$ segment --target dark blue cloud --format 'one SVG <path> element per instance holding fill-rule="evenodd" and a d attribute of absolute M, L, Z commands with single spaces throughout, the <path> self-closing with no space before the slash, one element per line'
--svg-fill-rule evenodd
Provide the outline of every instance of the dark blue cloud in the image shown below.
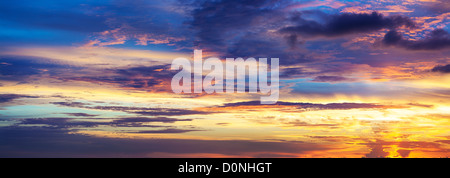
<path fill-rule="evenodd" d="M 404 39 L 403 35 L 396 31 L 397 30 L 392 30 L 387 33 L 384 37 L 382 41 L 385 46 L 395 46 L 407 49 L 408 50 L 440 50 L 445 49 L 450 47 L 450 33 L 442 29 L 435 29 L 428 34 L 428 36 L 422 39 L 418 40 L 412 40 Z"/>
<path fill-rule="evenodd" d="M 286 10 L 286 7 L 296 2 L 276 0 L 256 1 L 232 1 L 202 1 L 192 12 L 193 19 L 190 23 L 192 27 L 196 32 L 196 40 L 194 46 L 209 51 L 219 53 L 220 57 L 276 57 L 280 58 L 280 64 L 285 66 L 294 64 L 315 62 L 319 60 L 317 56 L 304 50 L 300 50 L 298 47 L 307 47 L 313 51 L 330 48 L 334 50 L 345 50 L 338 44 L 343 41 L 326 41 L 320 45 L 304 40 L 314 37 L 336 37 L 340 36 L 372 32 L 384 29 L 396 29 L 400 27 L 416 28 L 415 22 L 408 17 L 397 15 L 385 16 L 377 12 L 356 14 L 352 13 L 343 13 L 331 15 L 321 11 L 316 10 L 294 11 Z M 335 43 L 336 47 L 330 47 Z"/>
<path fill-rule="evenodd" d="M 261 1 L 247 0 L 243 1 L 235 0 L 225 0 L 221 1 L 202 1 L 192 12 L 193 20 L 189 22 L 196 33 L 196 40 L 193 46 L 208 51 L 212 51 L 219 54 L 221 58 L 230 57 L 236 58 L 239 57 L 246 58 L 251 57 L 280 58 L 280 65 L 288 65 L 313 61 L 313 57 L 291 48 L 300 42 L 295 39 L 290 39 L 291 46 L 287 45 L 284 40 L 275 34 L 270 34 L 270 31 L 276 30 L 288 23 L 287 17 L 289 13 L 283 9 L 294 3 L 292 1 L 282 0 L 265 0 Z"/>
<path fill-rule="evenodd" d="M 351 81 L 351 79 L 345 77 L 339 76 L 319 76 L 315 77 L 312 81 L 317 82 L 338 82 L 347 81 Z"/>
<path fill-rule="evenodd" d="M 270 65 L 270 58 L 279 58 L 280 62 L 280 65 L 288 65 L 301 63 L 310 62 L 314 61 L 314 57 L 294 50 L 290 50 L 283 44 L 278 41 L 272 41 L 268 40 L 263 37 L 255 35 L 249 35 L 244 37 L 240 40 L 229 46 L 225 56 L 231 56 L 235 58 L 240 57 L 245 59 L 249 57 L 260 58 L 258 57 L 269 58 L 268 62 Z"/>
<path fill-rule="evenodd" d="M 82 67 L 77 67 L 66 65 L 52 63 L 48 60 L 38 59 L 27 57 L 4 57 L 0 59 L 0 79 L 3 80 L 15 81 L 26 82 L 29 77 L 34 76 L 39 76 L 43 74 L 58 75 L 62 73 L 66 73 L 70 70 L 80 69 Z"/>
<path fill-rule="evenodd" d="M 166 129 L 162 130 L 146 130 L 134 132 L 127 132 L 130 133 L 183 133 L 195 131 L 201 131 L 203 130 L 187 129 Z"/>
<path fill-rule="evenodd" d="M 169 123 L 173 123 L 179 121 L 191 121 L 194 119 L 180 119 L 164 117 L 157 117 L 153 118 L 145 117 L 131 117 L 129 118 L 122 118 L 114 121 L 113 123 L 131 123 L 144 122 L 142 123 L 149 122 L 156 122 Z"/>
<path fill-rule="evenodd" d="M 143 76 L 149 77 L 150 76 L 156 78 L 166 78 L 168 79 L 172 77 L 177 73 L 171 70 L 170 69 L 170 65 L 157 65 L 153 66 L 140 66 L 128 68 L 113 69 L 113 72 L 118 74 L 122 76 L 130 77 Z"/>
<path fill-rule="evenodd" d="M 437 72 L 446 73 L 450 73 L 450 64 L 446 64 L 448 65 L 440 66 L 442 65 L 435 66 L 432 70 L 432 72 Z"/>
<path fill-rule="evenodd" d="M 203 111 L 186 109 L 166 108 L 162 108 L 142 107 L 138 107 L 116 106 L 110 106 L 112 105 L 104 106 L 90 106 L 89 104 L 77 102 L 52 102 L 51 104 L 70 107 L 75 107 L 89 109 L 101 110 L 118 111 L 129 112 L 127 113 L 137 114 L 145 116 L 171 116 L 194 115 L 204 115 L 208 114 L 215 113 L 214 111 Z"/>
<path fill-rule="evenodd" d="M 62 129 L 71 128 L 84 128 L 101 126 L 124 127 L 138 127 L 143 128 L 166 127 L 170 126 L 146 125 L 142 125 L 145 123 L 170 123 L 186 121 L 191 121 L 194 119 L 180 119 L 164 117 L 157 117 L 153 118 L 147 117 L 137 117 L 115 118 L 101 118 L 85 117 L 81 122 L 78 118 L 56 117 L 50 118 L 28 118 L 8 119 L 17 121 L 16 126 L 39 125 L 44 125 L 41 127 L 46 127 Z M 98 121 L 100 120 L 113 120 L 111 121 Z M 89 119 L 94 119 L 90 122 Z M 156 132 L 159 130 L 152 130 Z M 167 128 L 170 129 L 175 129 L 173 128 Z"/>
<path fill-rule="evenodd" d="M 23 125 L 21 126 L 28 125 L 46 125 L 42 127 L 44 127 L 59 128 L 57 129 L 68 128 L 80 127 L 84 128 L 91 127 L 95 127 L 99 125 L 104 125 L 105 123 L 98 122 L 82 121 L 77 121 L 71 122 L 75 119 L 73 118 L 28 118 L 26 119 L 21 119 L 20 123 L 16 124 L 17 125 Z"/>
<path fill-rule="evenodd" d="M 89 114 L 85 113 L 62 113 L 70 116 L 81 117 L 94 117 L 99 115 L 97 115 Z"/>
<path fill-rule="evenodd" d="M 85 106 L 90 104 L 79 102 L 52 102 L 51 104 L 62 106 L 73 107 L 78 107 L 82 108 L 83 107 L 87 107 Z"/>
<path fill-rule="evenodd" d="M 137 139 L 115 138 L 104 138 L 75 134 L 69 134 L 64 130 L 38 127 L 0 127 L 0 157 L 148 157 L 148 154 L 155 153 L 183 154 L 198 153 L 206 153 L 230 155 L 240 156 L 255 152 L 255 153 L 262 152 L 266 153 L 273 152 L 280 152 L 296 154 L 300 154 L 315 150 L 323 150 L 328 149 L 324 146 L 312 143 L 294 142 L 285 141 L 283 142 L 274 142 L 266 141 L 262 142 L 254 141 L 230 140 L 214 140 L 172 139 Z"/>
<path fill-rule="evenodd" d="M 172 77 L 178 72 L 170 70 L 170 65 L 157 65 L 155 66 L 142 66 L 126 68 L 108 69 L 104 70 L 105 75 L 85 75 L 74 77 L 60 77 L 61 80 L 69 80 L 90 82 L 95 83 L 99 83 L 114 84 L 124 88 L 130 89 L 131 88 L 141 90 L 153 90 L 153 87 L 160 84 L 167 83 L 167 81 L 171 81 Z"/>
<path fill-rule="evenodd" d="M 153 78 L 149 79 L 137 79 L 129 78 L 121 76 L 85 76 L 81 77 L 75 77 L 65 78 L 69 80 L 82 81 L 94 83 L 98 83 L 102 84 L 103 83 L 112 84 L 116 84 L 122 87 L 128 88 L 143 89 L 143 90 L 147 89 L 151 89 L 151 87 L 156 85 L 160 83 L 160 80 L 154 79 Z"/>
<path fill-rule="evenodd" d="M 0 103 L 4 103 L 9 102 L 15 99 L 24 98 L 40 98 L 37 96 L 24 95 L 18 94 L 0 94 Z"/>
<path fill-rule="evenodd" d="M 288 43 L 292 45 L 296 43 L 293 40 L 300 36 L 304 38 L 308 38 L 320 36 L 327 37 L 333 37 L 361 33 L 366 33 L 380 30 L 385 28 L 390 29 L 395 29 L 402 26 L 405 26 L 409 28 L 415 28 L 416 24 L 408 17 L 396 15 L 387 17 L 377 12 L 373 12 L 369 14 L 363 13 L 358 14 L 352 13 L 345 13 L 333 15 L 329 15 L 324 22 L 302 18 L 303 13 L 298 13 L 297 16 L 292 18 L 292 21 L 297 24 L 282 28 L 278 31 L 282 34 L 288 35 Z"/>
<path fill-rule="evenodd" d="M 281 1 L 271 0 L 263 0 L 259 1 L 251 0 L 222 0 L 218 1 L 200 1 L 200 6 L 192 11 L 192 20 L 191 25 L 197 32 L 196 36 L 197 36 L 196 46 L 203 48 L 214 49 L 223 49 L 223 46 L 228 44 L 230 40 L 252 30 L 252 28 L 268 28 L 259 23 L 264 22 L 272 21 L 274 18 L 278 18 L 279 13 L 276 9 L 282 5 Z"/>
<path fill-rule="evenodd" d="M 2 79 L 5 79 L 9 77 L 12 78 L 21 77 L 40 74 L 43 72 L 40 69 L 54 68 L 59 66 L 54 64 L 48 63 L 41 63 L 37 62 L 34 60 L 19 58 L 1 58 L 0 61 L 1 61 L 0 66 L 0 73 L 2 77 Z"/>

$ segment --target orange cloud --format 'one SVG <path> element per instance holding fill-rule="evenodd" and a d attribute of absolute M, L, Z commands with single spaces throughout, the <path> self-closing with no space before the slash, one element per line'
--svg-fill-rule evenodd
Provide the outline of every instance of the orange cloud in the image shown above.
<path fill-rule="evenodd" d="M 161 44 L 174 45 L 174 43 L 185 40 L 184 38 L 180 38 L 172 37 L 165 35 L 156 35 L 148 33 L 143 33 L 139 32 L 131 26 L 126 25 L 122 25 L 121 27 L 110 30 L 108 30 L 98 33 L 93 36 L 94 39 L 87 42 L 82 46 L 87 48 L 97 46 L 101 47 L 106 46 L 122 44 L 129 40 L 134 40 L 137 45 L 143 45 L 145 46 L 149 44 Z"/>

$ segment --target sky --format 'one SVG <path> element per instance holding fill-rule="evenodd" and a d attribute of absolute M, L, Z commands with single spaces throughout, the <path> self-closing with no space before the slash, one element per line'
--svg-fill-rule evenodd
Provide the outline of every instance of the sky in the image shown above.
<path fill-rule="evenodd" d="M 408 157 L 450 157 L 450 2 L 443 0 L 384 0 L 368 1 L 346 0 L 187 0 L 126 1 L 122 0 L 70 0 L 66 1 L 48 0 L 0 1 L 0 157 L 271 157 L 297 157 L 302 158 L 345 157 L 364 158 L 381 157 L 401 158 Z M 170 69 L 173 59 L 181 57 L 192 59 L 195 49 L 203 50 L 203 57 L 234 58 L 280 58 L 280 98 L 276 104 L 260 104 L 260 94 L 251 93 L 175 94 L 171 88 L 171 79 L 178 72 Z"/>

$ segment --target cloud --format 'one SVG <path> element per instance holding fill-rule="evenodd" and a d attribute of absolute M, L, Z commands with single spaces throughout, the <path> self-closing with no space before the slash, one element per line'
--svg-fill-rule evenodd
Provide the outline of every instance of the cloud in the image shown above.
<path fill-rule="evenodd" d="M 39 76 L 47 74 L 50 75 L 54 75 L 64 72 L 68 72 L 76 69 L 78 70 L 82 68 L 60 64 L 56 64 L 45 60 L 38 60 L 33 57 L 7 56 L 0 58 L 0 80 L 27 82 L 30 77 L 35 76 Z"/>
<path fill-rule="evenodd" d="M 312 73 L 307 72 L 302 68 L 285 68 L 281 70 L 280 74 L 280 78 L 295 78 L 301 76 L 306 77 L 310 75 Z"/>
<path fill-rule="evenodd" d="M 411 152 L 411 150 L 406 150 L 400 149 L 398 150 L 397 151 L 397 152 L 401 157 L 406 158 L 408 157 Z"/>
<path fill-rule="evenodd" d="M 114 84 L 127 89 L 141 89 L 145 90 L 145 89 L 149 90 L 153 89 L 151 87 L 158 85 L 161 81 L 153 78 L 149 78 L 145 79 L 145 78 L 136 79 L 119 76 L 83 76 L 81 77 L 75 77 L 67 78 L 67 80 L 77 81 L 81 81 L 100 84 Z"/>
<path fill-rule="evenodd" d="M 251 29 L 257 26 L 261 28 L 268 28 L 261 25 L 273 21 L 279 11 L 277 11 L 282 1 L 272 0 L 263 0 L 259 1 L 247 0 L 222 0 L 218 1 L 204 1 L 199 3 L 200 5 L 193 10 L 192 13 L 193 20 L 191 22 L 192 27 L 197 31 L 196 35 L 198 39 L 197 39 L 196 43 L 202 47 L 213 49 L 223 49 L 223 46 L 228 44 L 231 36 L 235 37 L 240 33 L 253 31 Z"/>
<path fill-rule="evenodd" d="M 192 20 L 190 24 L 195 32 L 195 37 L 194 46 L 208 52 L 212 52 L 219 55 L 218 57 L 231 57 L 235 58 L 239 57 L 246 58 L 251 57 L 280 58 L 280 65 L 288 65 L 313 61 L 312 57 L 303 51 L 292 50 L 292 47 L 286 45 L 283 37 L 276 33 L 276 30 L 288 23 L 286 19 L 287 13 L 286 8 L 294 2 L 285 0 L 264 0 L 260 1 L 246 0 L 223 0 L 219 1 L 201 1 L 192 11 Z M 301 43 L 292 38 L 290 41 L 293 46 Z"/>
<path fill-rule="evenodd" d="M 435 0 L 433 1 L 427 1 L 424 3 L 423 4 L 424 7 L 427 7 L 428 10 L 437 14 L 441 14 L 445 13 L 450 12 L 450 2 L 446 0 Z"/>
<path fill-rule="evenodd" d="M 100 73 L 86 74 L 80 74 L 77 76 L 61 76 L 56 78 L 66 81 L 80 81 L 101 84 L 108 84 L 117 86 L 124 89 L 131 89 L 148 91 L 159 92 L 165 92 L 172 91 L 170 85 L 170 81 L 177 71 L 170 70 L 170 65 L 156 65 L 152 66 L 139 66 L 126 68 L 104 69 L 99 69 L 104 71 Z"/>
<path fill-rule="evenodd" d="M 140 66 L 148 66 L 170 64 L 173 59 L 180 57 L 190 58 L 188 54 L 179 52 L 172 51 L 168 52 L 152 50 L 133 49 L 125 48 L 99 47 L 87 48 L 82 47 L 60 46 L 37 46 L 29 47 L 31 46 L 11 47 L 9 46 L 1 49 L 0 53 L 2 56 L 2 62 L 12 63 L 7 61 L 3 61 L 3 59 L 11 57 L 10 61 L 12 61 L 23 58 L 25 60 L 31 61 L 30 63 L 41 63 L 55 65 L 59 65 L 67 67 L 72 67 L 76 69 L 83 68 L 87 68 L 96 70 L 108 68 L 111 69 L 119 69 L 130 68 Z"/>
<path fill-rule="evenodd" d="M 414 103 L 408 103 L 407 105 L 418 107 L 428 108 L 432 108 L 435 106 L 433 105 L 424 104 Z"/>
<path fill-rule="evenodd" d="M 337 76 L 319 76 L 315 77 L 312 81 L 317 82 L 338 82 L 351 81 L 353 80 L 345 77 Z"/>
<path fill-rule="evenodd" d="M 97 35 L 87 43 L 82 46 L 85 47 L 92 47 L 96 46 L 101 47 L 105 46 L 125 44 L 129 40 L 134 40 L 137 45 L 142 45 L 146 46 L 149 44 L 167 44 L 173 46 L 177 42 L 185 40 L 183 37 L 172 37 L 165 34 L 158 34 L 160 35 L 149 33 L 144 30 L 140 30 L 135 28 L 128 25 L 122 25 L 122 26 L 111 30 L 107 30 L 102 32 L 96 33 Z"/>
<path fill-rule="evenodd" d="M 450 73 L 450 64 L 448 64 L 443 66 L 441 65 L 436 66 L 430 71 L 434 72 L 449 73 Z"/>
<path fill-rule="evenodd" d="M 300 51 L 291 50 L 282 43 L 282 41 L 272 40 L 265 39 L 264 37 L 257 35 L 251 34 L 245 36 L 228 47 L 226 54 L 226 56 L 243 57 L 244 59 L 249 57 L 253 57 L 258 58 L 258 57 L 271 58 L 279 58 L 280 65 L 291 65 L 301 63 L 311 62 L 314 61 L 314 56 L 306 54 Z"/>
<path fill-rule="evenodd" d="M 378 140 L 377 141 L 372 143 L 368 143 L 369 149 L 370 147 L 370 152 L 364 156 L 368 157 L 366 158 L 384 158 L 390 155 L 389 154 L 389 153 L 385 151 L 384 150 L 384 144 L 386 144 L 382 141 Z"/>
<path fill-rule="evenodd" d="M 337 127 L 340 125 L 338 124 L 319 124 L 311 123 L 303 121 L 301 121 L 297 119 L 294 121 L 293 121 L 282 123 L 286 125 L 286 126 L 293 127 Z"/>
<path fill-rule="evenodd" d="M 12 102 L 11 101 L 13 100 L 23 98 L 40 98 L 37 96 L 24 95 L 18 94 L 0 94 L 0 103 Z"/>
<path fill-rule="evenodd" d="M 289 7 L 289 9 L 295 9 L 310 8 L 314 7 L 315 8 L 323 6 L 329 7 L 334 9 L 338 9 L 341 7 L 346 5 L 345 3 L 333 0 L 323 0 L 321 1 L 300 1 L 297 3 Z"/>
<path fill-rule="evenodd" d="M 148 109 L 141 111 L 128 111 L 128 112 L 142 115 L 147 116 L 171 116 L 190 115 L 197 115 L 201 114 L 201 115 L 213 113 L 214 112 L 200 111 L 192 110 L 180 109 L 176 109 L 163 108 L 159 109 Z"/>
<path fill-rule="evenodd" d="M 231 123 L 222 122 L 220 123 L 216 123 L 216 125 L 223 126 L 227 126 Z"/>
<path fill-rule="evenodd" d="M 59 129 L 83 129 L 96 127 L 101 126 L 107 126 L 115 128 L 118 127 L 125 127 L 134 128 L 135 131 L 137 128 L 141 129 L 137 132 L 132 133 L 140 133 L 140 131 L 144 131 L 141 133 L 169 133 L 170 131 L 174 131 L 170 133 L 182 133 L 192 131 L 200 131 L 198 130 L 189 130 L 177 129 L 172 126 L 162 125 L 147 125 L 150 123 L 170 123 L 187 121 L 191 121 L 194 119 L 180 119 L 164 117 L 157 117 L 153 118 L 147 117 L 136 117 L 114 118 L 92 118 L 86 117 L 81 119 L 77 118 L 55 117 L 49 118 L 13 118 L 8 120 L 18 121 L 13 125 L 22 127 L 37 126 L 46 128 Z M 166 128 L 162 130 L 141 130 L 148 128 Z M 122 133 L 123 131 L 117 131 Z"/>
<path fill-rule="evenodd" d="M 130 133 L 183 133 L 195 131 L 204 131 L 202 130 L 196 130 L 190 129 L 192 130 L 178 129 L 165 129 L 163 130 L 147 130 L 135 132 L 127 132 Z"/>
<path fill-rule="evenodd" d="M 88 104 L 80 102 L 51 102 L 51 104 L 59 105 L 61 106 L 76 107 L 82 108 L 86 106 L 87 104 L 88 106 Z"/>
<path fill-rule="evenodd" d="M 113 71 L 118 74 L 121 75 L 129 77 L 143 76 L 147 77 L 162 78 L 168 79 L 172 78 L 174 74 L 176 74 L 177 73 L 171 70 L 170 69 L 170 65 L 157 65 L 153 66 L 139 66 L 128 68 L 122 68 L 114 69 Z"/>
<path fill-rule="evenodd" d="M 130 118 L 122 118 L 114 121 L 113 123 L 124 123 L 141 122 L 154 122 L 169 123 L 173 123 L 179 121 L 191 121 L 194 119 L 180 119 L 164 117 L 157 117 L 153 118 L 143 117 L 132 117 Z"/>
<path fill-rule="evenodd" d="M 382 43 L 386 46 L 395 46 L 403 48 L 409 50 L 440 50 L 445 49 L 450 47 L 450 34 L 446 31 L 442 29 L 435 29 L 426 37 L 424 39 L 416 40 L 412 40 L 404 39 L 403 35 L 402 35 L 398 32 L 396 30 L 392 30 L 385 34 L 384 39 L 383 37 Z"/>
<path fill-rule="evenodd" d="M 410 28 L 415 28 L 416 26 L 414 22 L 407 17 L 395 15 L 386 17 L 383 15 L 376 12 L 369 13 L 359 13 L 361 14 L 353 13 L 345 13 L 334 15 L 328 17 L 325 23 L 313 20 L 309 20 L 302 18 L 301 12 L 298 17 L 292 18 L 296 25 L 285 27 L 279 30 L 280 33 L 292 36 L 298 35 L 302 37 L 307 38 L 319 36 L 328 37 L 334 37 L 358 33 L 366 33 L 376 31 L 387 28 L 390 29 L 395 29 L 399 27 L 404 26 Z"/>
<path fill-rule="evenodd" d="M 130 2 L 122 0 L 92 2 L 88 0 L 72 1 L 62 2 L 51 0 L 38 3 L 25 0 L 20 0 L 16 2 L 0 2 L 0 17 L 3 23 L 1 27 L 7 29 L 7 35 L 2 31 L 0 41 L 8 43 L 21 42 L 25 41 L 35 43 L 50 42 L 54 44 L 59 44 L 63 43 L 67 44 L 80 43 L 80 39 L 89 39 L 85 46 L 103 46 L 124 44 L 129 40 L 134 40 L 136 45 L 159 44 L 163 44 L 172 45 L 176 42 L 182 41 L 190 29 L 183 27 L 184 15 L 172 12 L 176 3 L 173 1 L 136 1 Z M 15 31 L 10 33 L 11 29 Z"/>
<path fill-rule="evenodd" d="M 89 114 L 85 113 L 62 113 L 70 116 L 83 117 L 94 117 L 99 115 L 97 115 Z"/>
<path fill-rule="evenodd" d="M 433 152 L 439 152 L 446 153 L 450 150 L 445 147 L 445 143 L 441 144 L 436 142 L 418 141 L 385 141 L 377 139 L 375 142 L 366 143 L 371 151 L 365 155 L 368 158 L 373 158 L 396 157 L 408 157 L 411 153 L 420 149 L 424 152 L 430 151 Z M 394 147 L 399 149 L 395 152 L 397 153 L 387 152 L 385 148 L 391 148 Z"/>
<path fill-rule="evenodd" d="M 21 121 L 15 125 L 22 125 L 20 126 L 29 125 L 45 125 L 42 127 L 59 128 L 57 129 L 70 128 L 83 128 L 96 127 L 99 125 L 105 125 L 106 123 L 99 122 L 83 121 L 74 121 L 74 118 L 28 118 L 24 119 L 20 119 Z"/>
<path fill-rule="evenodd" d="M 150 153 L 155 153 L 168 155 L 191 154 L 214 154 L 234 156 L 248 156 L 257 155 L 260 153 L 275 153 L 305 154 L 309 151 L 328 150 L 326 146 L 313 143 L 295 142 L 284 141 L 284 142 L 233 140 L 215 140 L 175 139 L 143 139 L 113 138 L 95 137 L 72 133 L 62 130 L 38 127 L 0 127 L 0 144 L 5 146 L 0 147 L 0 157 L 148 157 Z"/>
<path fill-rule="evenodd" d="M 308 103 L 286 102 L 279 101 L 275 106 L 286 106 L 295 107 L 299 109 L 303 109 L 310 110 L 308 109 L 325 110 L 339 110 L 360 109 L 370 109 L 368 108 L 375 109 L 398 108 L 404 108 L 409 106 L 384 105 L 380 104 L 368 103 L 332 103 L 324 104 Z M 218 108 L 222 108 L 237 107 L 244 106 L 265 107 L 258 101 L 249 101 L 245 102 L 227 103 L 226 103 L 221 106 L 218 106 Z"/>
<path fill-rule="evenodd" d="M 74 107 L 89 109 L 101 110 L 120 111 L 147 116 L 174 116 L 191 115 L 195 115 L 202 114 L 202 115 L 214 113 L 216 112 L 211 111 L 202 111 L 185 109 L 167 108 L 161 108 L 143 107 L 139 107 L 117 106 L 89 106 L 88 104 L 79 102 L 51 102 L 51 104 L 59 105 L 63 106 Z"/>

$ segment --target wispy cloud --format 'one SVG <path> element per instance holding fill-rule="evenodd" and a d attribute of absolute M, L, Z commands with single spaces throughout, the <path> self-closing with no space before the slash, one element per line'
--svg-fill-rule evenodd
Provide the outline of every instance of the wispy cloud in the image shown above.
<path fill-rule="evenodd" d="M 0 103 L 4 103 L 9 102 L 15 99 L 26 98 L 39 98 L 36 96 L 23 95 L 19 94 L 0 94 Z"/>
<path fill-rule="evenodd" d="M 147 116 L 170 116 L 191 115 L 197 115 L 201 114 L 203 115 L 213 113 L 216 111 L 203 111 L 186 109 L 166 108 L 155 108 L 149 107 L 117 106 L 110 105 L 106 106 L 89 106 L 88 104 L 79 102 L 52 102 L 52 104 L 64 106 L 75 107 L 89 109 L 101 110 L 120 111 L 136 114 Z"/>

